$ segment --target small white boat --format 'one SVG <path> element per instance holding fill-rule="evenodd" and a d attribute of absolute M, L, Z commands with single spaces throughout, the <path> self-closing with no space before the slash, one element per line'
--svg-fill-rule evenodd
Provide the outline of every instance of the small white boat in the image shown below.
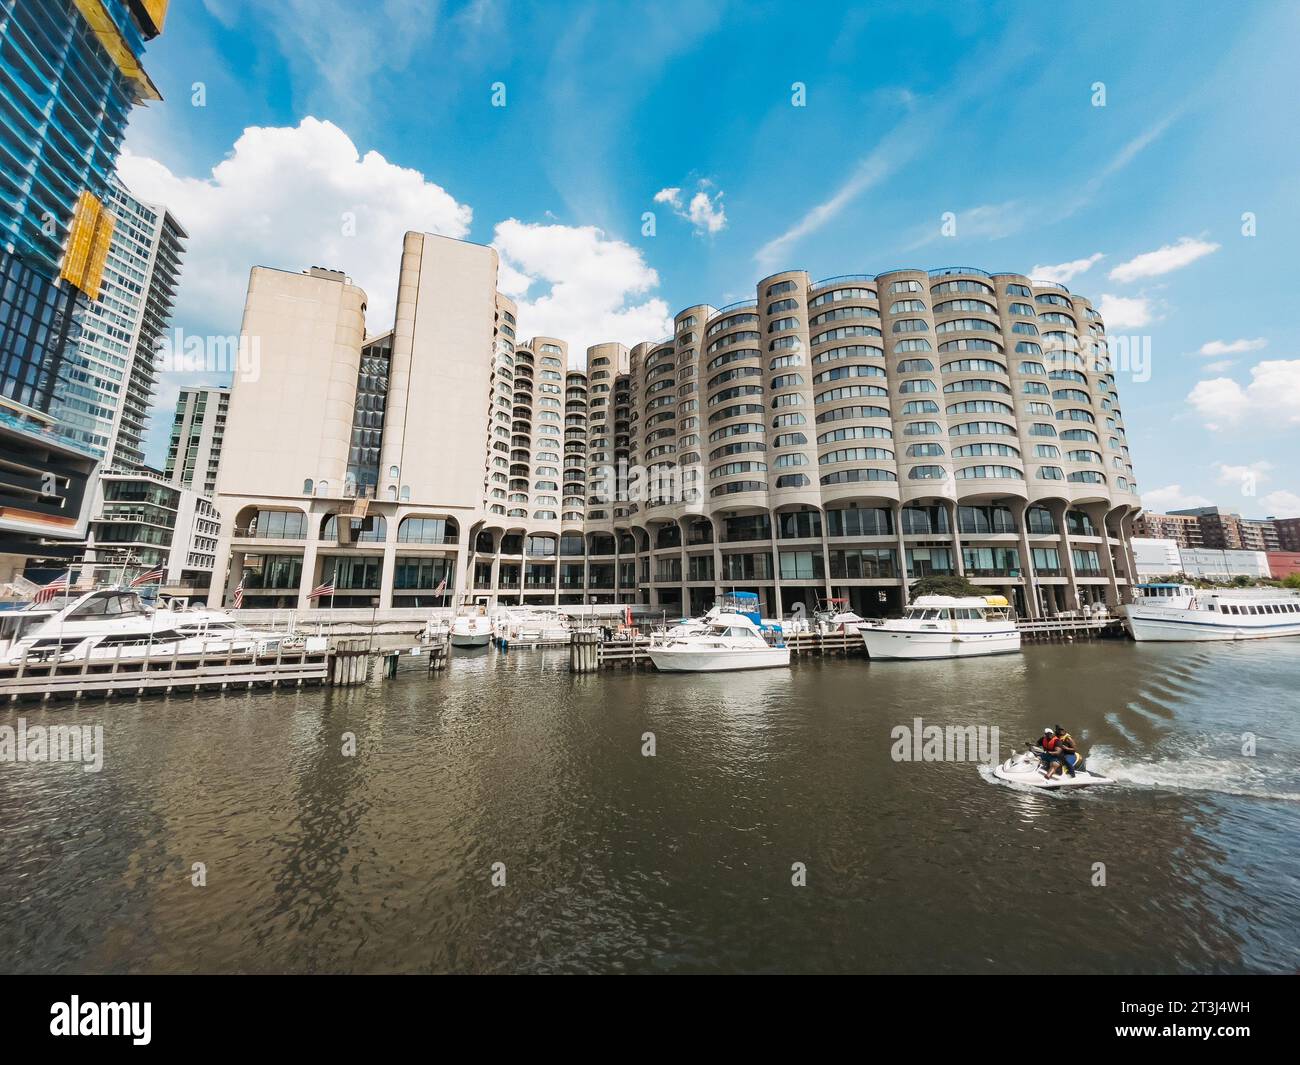
<path fill-rule="evenodd" d="M 997 779 L 1023 786 L 1047 789 L 1070 788 L 1115 783 L 1113 779 L 1091 772 L 1084 768 L 1082 759 L 1077 763 L 1073 777 L 1064 769 L 1049 780 L 1046 776 L 1041 756 L 1041 748 L 1032 748 L 1008 759 L 993 769 L 993 774 Z"/>
<path fill-rule="evenodd" d="M 464 648 L 483 647 L 489 645 L 493 632 L 490 619 L 480 615 L 461 615 L 452 620 L 450 632 L 451 646 Z"/>
<path fill-rule="evenodd" d="M 757 610 L 757 597 L 748 593 L 731 593 L 707 616 L 703 624 L 693 623 L 676 627 L 659 643 L 653 644 L 647 649 L 651 660 L 658 670 L 666 672 L 714 672 L 790 666 L 790 649 L 785 645 L 779 625 L 764 625 Z M 740 609 L 752 605 L 752 611 Z"/>
<path fill-rule="evenodd" d="M 910 605 L 902 618 L 864 623 L 859 627 L 869 658 L 891 660 L 944 659 L 1020 652 L 1021 635 L 1012 618 L 1008 601 L 1002 596 L 953 597 L 947 596 L 921 596 Z"/>
<path fill-rule="evenodd" d="M 1199 590 L 1189 585 L 1170 583 L 1150 583 L 1136 586 L 1134 602 L 1123 607 L 1126 626 L 1135 641 L 1235 641 L 1300 635 L 1300 594 L 1258 589 L 1238 590 Z"/>

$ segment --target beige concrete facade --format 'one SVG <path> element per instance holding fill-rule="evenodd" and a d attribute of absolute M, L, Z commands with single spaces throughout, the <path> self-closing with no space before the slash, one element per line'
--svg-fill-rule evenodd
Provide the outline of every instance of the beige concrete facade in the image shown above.
<path fill-rule="evenodd" d="M 753 300 L 719 309 L 701 303 L 677 314 L 672 336 L 634 346 L 597 344 L 581 364 L 561 338 L 516 336 L 515 305 L 496 291 L 497 255 L 490 249 L 431 235 L 407 234 L 402 252 L 393 332 L 362 340 L 364 295 L 341 277 L 254 270 L 244 328 L 261 339 L 262 377 L 235 385 L 217 501 L 233 566 L 223 583 L 228 596 L 245 570 L 264 583 L 245 604 L 305 607 L 307 592 L 333 574 L 340 606 L 422 607 L 443 603 L 642 603 L 673 613 L 698 611 L 725 587 L 758 590 L 770 614 L 837 595 L 867 614 L 898 607 L 910 579 L 951 572 L 1003 591 L 1029 616 L 1125 599 L 1134 569 L 1128 542 L 1139 503 L 1103 321 L 1088 300 L 1053 284 L 972 269 L 904 270 L 815 281 L 796 270 L 760 280 Z M 358 475 L 357 449 L 377 449 L 372 488 Z M 445 577 L 449 596 L 432 595 Z"/>

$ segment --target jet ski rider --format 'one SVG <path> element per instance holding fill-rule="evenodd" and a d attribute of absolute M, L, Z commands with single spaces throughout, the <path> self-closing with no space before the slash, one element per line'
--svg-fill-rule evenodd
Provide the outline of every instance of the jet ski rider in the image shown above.
<path fill-rule="evenodd" d="M 1054 773 L 1058 775 L 1063 767 L 1071 777 L 1076 776 L 1075 767 L 1079 760 L 1078 748 L 1073 738 L 1063 726 L 1058 723 L 1055 728 L 1058 756 L 1057 763 L 1053 769 L 1049 769 L 1048 775 L 1049 779 Z"/>
<path fill-rule="evenodd" d="M 1042 752 L 1042 766 L 1045 776 L 1050 778 L 1056 768 L 1059 768 L 1058 739 L 1053 729 L 1046 727 L 1040 745 Z"/>

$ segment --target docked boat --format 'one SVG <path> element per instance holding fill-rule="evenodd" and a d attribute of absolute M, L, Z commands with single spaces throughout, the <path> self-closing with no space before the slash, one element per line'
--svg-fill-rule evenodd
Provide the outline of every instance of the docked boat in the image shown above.
<path fill-rule="evenodd" d="M 1020 652 L 1021 636 L 1012 617 L 1009 603 L 1004 596 L 951 597 L 947 596 L 919 596 L 907 609 L 903 617 L 864 624 L 859 629 L 870 659 L 897 660 L 942 659 Z"/>
<path fill-rule="evenodd" d="M 657 669 L 664 672 L 714 672 L 790 666 L 790 649 L 786 645 L 779 625 L 764 623 L 758 610 L 757 596 L 752 593 L 730 593 L 707 615 L 703 623 L 680 626 L 648 648 L 649 657 Z"/>
<path fill-rule="evenodd" d="M 529 645 L 549 645 L 566 644 L 570 641 L 571 631 L 568 617 L 560 612 L 525 608 L 498 612 L 494 626 L 496 636 L 512 644 Z"/>
<path fill-rule="evenodd" d="M 840 633 L 857 634 L 869 622 L 849 608 L 847 598 L 832 598 L 821 601 L 811 615 L 793 616 L 782 622 L 782 630 L 787 635 L 806 633 Z"/>
<path fill-rule="evenodd" d="M 451 646 L 463 648 L 486 647 L 489 643 L 493 633 L 492 623 L 488 617 L 480 615 L 461 615 L 452 620 L 450 631 Z"/>
<path fill-rule="evenodd" d="M 57 610 L 39 612 L 41 622 L 23 630 L 7 651 L 9 663 L 16 664 L 29 659 L 44 661 L 169 656 L 177 654 L 274 653 L 279 649 L 291 650 L 324 648 L 324 638 L 250 629 L 225 612 L 178 603 L 159 609 L 149 608 L 135 591 L 123 588 L 101 588 L 56 600 Z"/>
<path fill-rule="evenodd" d="M 1290 592 L 1255 589 L 1237 590 L 1199 590 L 1190 585 L 1159 582 L 1136 585 L 1134 602 L 1123 606 L 1125 625 L 1135 641 L 1232 641 L 1293 636 L 1300 636 L 1300 595 Z"/>

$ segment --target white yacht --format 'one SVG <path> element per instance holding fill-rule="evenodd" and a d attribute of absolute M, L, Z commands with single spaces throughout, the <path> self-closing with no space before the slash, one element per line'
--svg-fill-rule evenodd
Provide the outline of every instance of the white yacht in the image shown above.
<path fill-rule="evenodd" d="M 942 659 L 1020 652 L 1021 637 L 1013 619 L 1007 598 L 999 596 L 951 597 L 947 596 L 919 596 L 907 609 L 904 617 L 863 624 L 860 629 L 868 655 L 873 659 Z"/>
<path fill-rule="evenodd" d="M 1300 635 L 1300 594 L 1262 589 L 1228 590 L 1199 590 L 1190 585 L 1171 583 L 1150 583 L 1136 586 L 1134 602 L 1123 607 L 1126 626 L 1135 641 L 1231 641 Z"/>
<path fill-rule="evenodd" d="M 460 615 L 452 620 L 450 632 L 451 646 L 465 648 L 483 647 L 488 645 L 493 634 L 493 629 L 490 619 L 483 615 Z"/>
<path fill-rule="evenodd" d="M 671 630 L 661 642 L 652 644 L 647 651 L 657 670 L 667 672 L 713 672 L 790 666 L 790 649 L 785 645 L 780 626 L 763 622 L 757 608 L 757 596 L 752 593 L 728 593 L 701 623 L 688 623 Z"/>
<path fill-rule="evenodd" d="M 568 644 L 571 634 L 569 617 L 557 611 L 553 611 L 526 608 L 499 612 L 495 620 L 496 635 L 510 642 L 523 645 L 536 644 Z"/>
<path fill-rule="evenodd" d="M 102 588 L 56 600 L 61 605 L 38 625 L 25 630 L 7 651 L 8 662 L 15 665 L 26 659 L 74 661 L 88 659 L 148 657 L 198 653 L 220 654 L 230 649 L 238 653 L 274 653 L 278 648 L 318 650 L 326 646 L 323 638 L 250 629 L 223 612 L 202 607 L 172 606 L 165 609 L 150 609 L 135 591 L 124 588 Z"/>

